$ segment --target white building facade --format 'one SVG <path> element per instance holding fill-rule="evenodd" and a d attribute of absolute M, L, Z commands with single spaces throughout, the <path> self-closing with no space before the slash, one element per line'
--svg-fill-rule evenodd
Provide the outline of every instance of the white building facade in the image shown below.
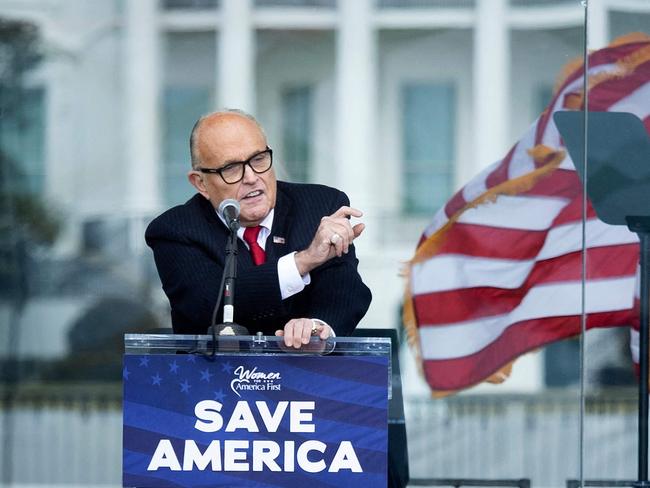
<path fill-rule="evenodd" d="M 73 254 L 83 247 L 88 224 L 124 220 L 124 250 L 144 254 L 143 228 L 152 216 L 191 197 L 192 189 L 184 176 L 189 167 L 188 134 L 198 116 L 222 107 L 245 109 L 255 115 L 266 129 L 280 179 L 321 183 L 345 190 L 354 206 L 363 210 L 367 230 L 357 243 L 361 274 L 373 293 L 373 302 L 362 326 L 398 328 L 403 285 L 399 267 L 412 255 L 422 230 L 445 200 L 481 169 L 502 157 L 544 108 L 561 67 L 582 54 L 584 10 L 579 0 L 199 0 L 1 0 L 0 17 L 30 21 L 39 27 L 45 50 L 45 61 L 27 80 L 40 97 L 34 110 L 42 125 L 38 150 L 31 165 L 36 191 L 65 215 L 66 229 L 55 250 L 62 255 Z M 646 0 L 590 0 L 589 47 L 601 48 L 614 37 L 630 31 L 650 31 L 650 3 Z M 539 386 L 541 365 L 532 359 L 520 384 Z M 160 290 L 157 302 L 166 303 Z"/>

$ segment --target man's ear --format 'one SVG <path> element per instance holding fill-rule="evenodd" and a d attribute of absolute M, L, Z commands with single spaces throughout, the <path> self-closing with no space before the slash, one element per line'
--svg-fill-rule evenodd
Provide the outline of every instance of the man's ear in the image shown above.
<path fill-rule="evenodd" d="M 187 174 L 188 179 L 190 183 L 194 186 L 201 195 L 209 201 L 209 195 L 203 179 L 203 175 L 197 171 L 191 169 Z"/>

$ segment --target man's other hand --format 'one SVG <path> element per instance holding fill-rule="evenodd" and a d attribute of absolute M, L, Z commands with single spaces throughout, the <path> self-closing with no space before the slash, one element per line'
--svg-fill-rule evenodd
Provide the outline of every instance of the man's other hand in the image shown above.
<path fill-rule="evenodd" d="M 318 337 L 322 340 L 326 340 L 332 335 L 330 326 L 322 322 L 306 318 L 301 318 L 297 319 L 292 319 L 285 325 L 283 330 L 277 330 L 274 335 L 284 337 L 284 344 L 288 347 L 292 347 L 298 349 L 309 343 L 311 337 Z"/>
<path fill-rule="evenodd" d="M 366 225 L 361 223 L 351 226 L 350 217 L 360 217 L 364 214 L 360 210 L 346 206 L 341 206 L 334 214 L 322 218 L 313 240 L 307 249 L 297 252 L 294 256 L 299 273 L 303 276 L 318 266 L 335 256 L 340 257 L 348 252 L 350 246 L 355 238 L 359 237 Z"/>

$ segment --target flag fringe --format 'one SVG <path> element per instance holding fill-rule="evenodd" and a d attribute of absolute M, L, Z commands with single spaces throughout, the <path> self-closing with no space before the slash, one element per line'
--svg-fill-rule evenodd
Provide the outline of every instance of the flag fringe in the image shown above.
<path fill-rule="evenodd" d="M 626 44 L 646 42 L 650 41 L 650 35 L 643 32 L 632 32 L 620 36 L 613 40 L 607 47 L 618 47 Z"/>
<path fill-rule="evenodd" d="M 567 62 L 562 69 L 559 74 L 554 85 L 553 95 L 557 94 L 565 84 L 569 77 L 574 73 L 580 70 L 582 70 L 584 65 L 582 56 L 573 59 Z M 628 44 L 648 42 L 650 41 L 650 36 L 641 32 L 633 32 L 618 37 L 611 42 L 606 48 L 616 48 Z M 621 64 L 625 64 L 627 58 L 631 57 L 633 58 L 638 51 L 636 51 L 619 61 Z"/>
<path fill-rule="evenodd" d="M 614 70 L 600 72 L 588 77 L 588 91 L 605 82 L 626 77 L 630 75 L 640 65 L 650 61 L 650 45 L 639 48 L 619 60 L 615 64 Z M 564 103 L 564 108 L 578 110 L 582 109 L 584 105 L 584 93 L 582 89 L 575 92 L 567 94 Z M 624 42 L 616 43 L 620 38 L 615 41 L 608 47 L 615 47 L 635 42 L 650 42 L 650 36 L 639 33 L 635 33 L 624 37 L 628 38 Z M 574 70 L 572 72 L 583 69 L 583 64 L 581 60 L 576 64 L 569 63 Z M 562 81 L 558 86 L 562 86 L 568 77 L 567 74 Z"/>

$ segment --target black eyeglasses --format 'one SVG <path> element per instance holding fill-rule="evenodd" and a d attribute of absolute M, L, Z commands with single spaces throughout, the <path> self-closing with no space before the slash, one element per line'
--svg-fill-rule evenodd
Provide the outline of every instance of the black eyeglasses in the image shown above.
<path fill-rule="evenodd" d="M 272 165 L 272 149 L 267 146 L 267 149 L 255 154 L 245 161 L 229 163 L 220 168 L 209 168 L 197 167 L 196 170 L 203 173 L 214 174 L 219 174 L 225 183 L 229 184 L 233 184 L 237 183 L 243 179 L 245 172 L 245 166 L 248 165 L 255 173 L 260 174 L 269 170 Z"/>

